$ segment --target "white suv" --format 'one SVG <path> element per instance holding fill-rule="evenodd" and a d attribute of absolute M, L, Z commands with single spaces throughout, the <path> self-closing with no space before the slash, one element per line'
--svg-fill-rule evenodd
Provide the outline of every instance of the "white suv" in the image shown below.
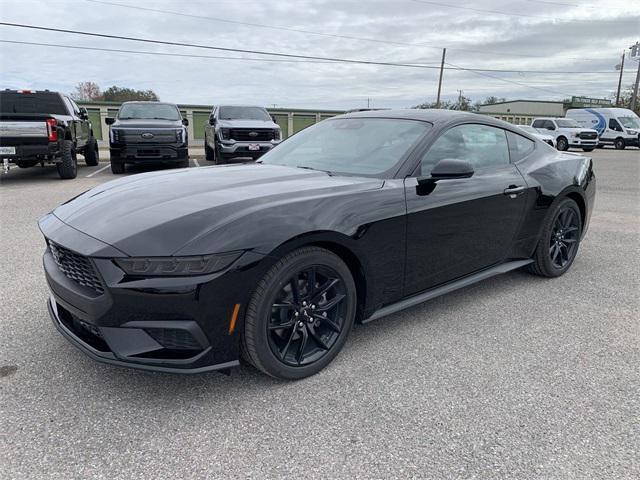
<path fill-rule="evenodd" d="M 535 118 L 532 123 L 531 126 L 540 132 L 552 135 L 556 141 L 557 150 L 565 151 L 572 147 L 580 148 L 588 152 L 594 150 L 598 144 L 599 140 L 599 136 L 596 130 L 581 127 L 575 120 L 567 118 L 560 118 L 547 117 L 543 118 Z"/>

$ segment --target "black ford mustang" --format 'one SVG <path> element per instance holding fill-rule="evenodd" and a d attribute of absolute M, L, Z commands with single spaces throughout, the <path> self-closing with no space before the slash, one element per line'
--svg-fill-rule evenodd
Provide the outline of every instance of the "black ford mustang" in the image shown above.
<path fill-rule="evenodd" d="M 146 173 L 103 184 L 64 204 L 39 221 L 47 243 L 43 264 L 51 291 L 50 312 L 57 329 L 85 353 L 107 363 L 160 371 L 191 372 L 226 369 L 238 364 L 240 355 L 260 370 L 276 377 L 295 379 L 317 373 L 339 353 L 355 321 L 367 322 L 494 275 L 525 266 L 536 274 L 551 277 L 562 275 L 571 265 L 587 227 L 595 198 L 595 179 L 590 158 L 559 152 L 514 126 L 482 116 L 445 110 L 357 112 L 326 120 L 293 136 L 254 164 Z"/>

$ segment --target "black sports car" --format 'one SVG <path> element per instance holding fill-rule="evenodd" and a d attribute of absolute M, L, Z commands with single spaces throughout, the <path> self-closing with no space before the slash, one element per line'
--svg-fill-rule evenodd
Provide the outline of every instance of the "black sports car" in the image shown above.
<path fill-rule="evenodd" d="M 52 295 L 48 306 L 57 329 L 75 345 L 94 359 L 118 365 L 173 372 L 198 372 L 236 367 L 240 356 L 267 374 L 290 380 L 318 373 L 339 353 L 354 322 L 370 321 L 499 273 L 526 266 L 535 274 L 551 277 L 562 275 L 571 266 L 587 227 L 595 198 L 595 180 L 591 158 L 557 151 L 514 126 L 481 115 L 435 110 L 356 112 L 326 120 L 291 137 L 254 164 L 154 172 L 109 182 L 74 198 L 39 220 L 47 245 L 43 263 Z"/>

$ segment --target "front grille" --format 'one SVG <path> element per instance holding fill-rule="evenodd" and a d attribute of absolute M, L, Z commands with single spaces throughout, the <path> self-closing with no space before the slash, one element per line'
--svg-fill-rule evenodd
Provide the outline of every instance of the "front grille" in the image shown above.
<path fill-rule="evenodd" d="M 170 143 L 175 143 L 178 139 L 176 130 L 170 129 L 155 130 L 153 129 L 119 129 L 114 132 L 114 140 L 119 143 L 132 144 L 147 144 Z"/>
<path fill-rule="evenodd" d="M 593 140 L 597 139 L 598 136 L 596 132 L 580 132 L 579 137 L 580 138 L 586 140 Z"/>
<path fill-rule="evenodd" d="M 238 141 L 269 141 L 275 139 L 276 131 L 272 129 L 260 129 L 238 128 L 231 128 L 229 138 Z"/>
<path fill-rule="evenodd" d="M 145 331 L 160 344 L 166 349 L 173 350 L 201 350 L 202 346 L 197 341 L 188 330 L 172 328 L 145 328 Z"/>
<path fill-rule="evenodd" d="M 49 240 L 48 244 L 55 262 L 62 273 L 70 279 L 83 286 L 91 289 L 100 295 L 105 291 L 92 263 L 89 258 L 76 253 Z"/>

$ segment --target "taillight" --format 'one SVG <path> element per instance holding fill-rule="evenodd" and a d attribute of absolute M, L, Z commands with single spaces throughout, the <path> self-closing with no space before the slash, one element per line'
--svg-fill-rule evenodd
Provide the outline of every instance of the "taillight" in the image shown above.
<path fill-rule="evenodd" d="M 57 120 L 55 119 L 48 119 L 46 120 L 47 128 L 48 139 L 50 142 L 54 142 L 58 140 L 57 124 Z"/>

